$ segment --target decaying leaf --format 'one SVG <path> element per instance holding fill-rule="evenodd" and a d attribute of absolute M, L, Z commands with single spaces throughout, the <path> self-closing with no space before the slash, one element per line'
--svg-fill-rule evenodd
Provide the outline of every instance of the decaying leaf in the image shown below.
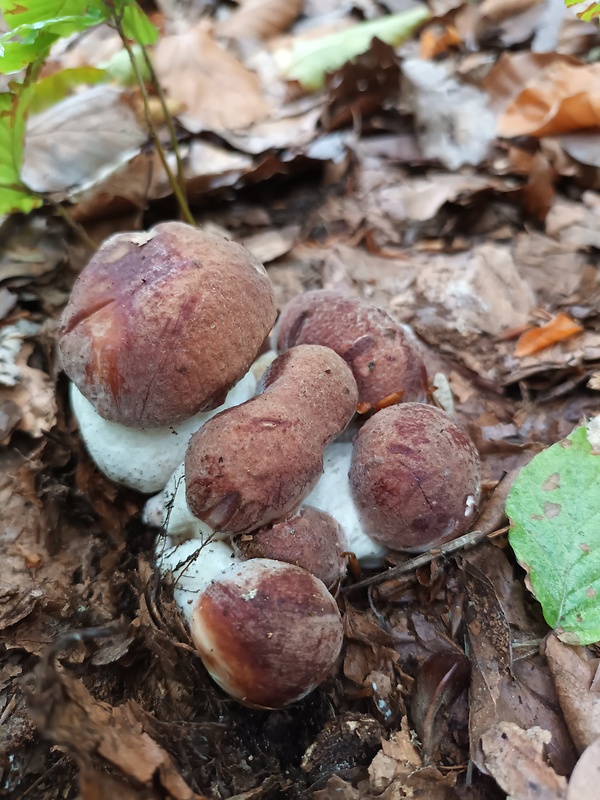
<path fill-rule="evenodd" d="M 162 37 L 155 50 L 154 64 L 159 80 L 171 99 L 181 104 L 185 110 L 178 115 L 184 126 L 193 133 L 205 130 L 216 132 L 238 130 L 265 119 L 269 111 L 269 106 L 256 75 L 248 70 L 231 54 L 215 41 L 211 25 L 205 20 L 180 33 L 175 33 Z"/>
<path fill-rule="evenodd" d="M 542 797 L 546 800 L 564 800 L 566 793 L 566 779 L 555 772 L 544 760 L 543 749 L 550 739 L 550 734 L 538 727 L 533 727 L 526 731 L 511 723 L 498 723 L 483 734 L 482 739 L 486 766 L 499 784 L 510 795 L 509 800 L 537 800 Z"/>
<path fill-rule="evenodd" d="M 566 800 L 579 800 L 585 797 L 592 797 L 597 793 L 600 782 L 600 737 L 586 748 L 576 765 L 570 778 L 567 790 Z"/>
<path fill-rule="evenodd" d="M 575 745 L 580 753 L 600 737 L 600 694 L 593 685 L 600 663 L 586 648 L 564 644 L 553 634 L 546 641 L 545 652 L 564 716 Z"/>
<path fill-rule="evenodd" d="M 123 90 L 111 85 L 101 84 L 78 92 L 30 119 L 27 128 L 22 178 L 35 191 L 51 193 L 62 192 L 95 182 L 105 170 L 111 171 L 133 157 L 147 138 L 147 134 L 139 124 Z"/>
<path fill-rule="evenodd" d="M 478 89 L 461 82 L 451 75 L 445 65 L 419 59 L 407 59 L 402 66 L 410 106 L 417 118 L 420 144 L 426 158 L 440 160 L 449 170 L 456 170 L 465 165 L 476 165 L 482 162 L 488 154 L 491 143 L 496 134 L 495 114 L 489 109 L 487 96 Z"/>
<path fill-rule="evenodd" d="M 600 64 L 570 64 L 563 61 L 556 61 L 547 66 L 540 74 L 528 82 L 525 87 L 499 118 L 497 131 L 499 135 L 507 138 L 527 135 L 539 137 L 566 133 L 584 128 L 592 128 L 600 126 Z"/>
<path fill-rule="evenodd" d="M 0 418 L 0 435 L 3 440 L 15 427 L 37 438 L 54 426 L 57 412 L 53 381 L 48 374 L 37 368 L 28 365 L 28 361 L 34 350 L 34 345 L 24 339 L 30 339 L 40 332 L 40 325 L 21 319 L 17 323 L 0 329 L 0 408 L 9 406 L 12 410 L 8 417 Z"/>

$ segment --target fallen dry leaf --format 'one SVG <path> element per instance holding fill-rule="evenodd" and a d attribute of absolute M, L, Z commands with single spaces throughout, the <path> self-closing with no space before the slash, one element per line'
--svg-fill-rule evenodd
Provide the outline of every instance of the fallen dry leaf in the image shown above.
<path fill-rule="evenodd" d="M 101 84 L 78 92 L 28 120 L 22 174 L 23 181 L 36 192 L 59 193 L 96 181 L 105 170 L 113 170 L 133 157 L 147 138 L 147 133 L 139 124 L 123 90 L 109 84 Z"/>
<path fill-rule="evenodd" d="M 511 722 L 499 722 L 482 735 L 482 744 L 485 755 L 485 765 L 503 790 L 510 794 L 508 800 L 564 800 L 566 793 L 566 779 L 556 774 L 546 762 L 543 753 L 544 745 L 550 741 L 550 733 L 537 727 L 524 730 Z"/>
<path fill-rule="evenodd" d="M 590 798 L 590 800 L 598 795 L 598 788 L 600 785 L 600 737 L 588 746 L 582 754 L 576 765 L 570 778 L 567 790 L 566 800 L 583 800 L 583 798 Z"/>
<path fill-rule="evenodd" d="M 217 24 L 216 31 L 217 35 L 236 39 L 268 39 L 287 30 L 302 11 L 303 0 L 244 0 L 231 15 Z"/>
<path fill-rule="evenodd" d="M 570 64 L 563 61 L 554 61 L 528 83 L 498 119 L 497 134 L 506 138 L 529 135 L 538 137 L 561 134 L 586 128 L 592 128 L 600 125 L 600 64 Z"/>
<path fill-rule="evenodd" d="M 56 421 L 57 410 L 54 389 L 54 382 L 47 373 L 27 364 L 34 350 L 34 344 L 27 340 L 40 332 L 40 325 L 22 319 L 13 325 L 5 326 L 0 332 L 0 408 L 5 409 L 5 416 L 0 418 L 0 439 L 5 439 L 16 427 L 37 439 L 53 427 Z M 7 408 L 11 408 L 7 419 Z"/>
<path fill-rule="evenodd" d="M 563 713 L 572 738 L 580 753 L 600 737 L 600 694 L 591 686 L 600 662 L 598 658 L 593 657 L 587 648 L 563 644 L 553 633 L 546 641 L 545 652 Z"/>
<path fill-rule="evenodd" d="M 432 59 L 449 49 L 451 47 L 455 47 L 461 44 L 461 38 L 456 29 L 453 25 L 440 27 L 428 26 L 421 34 L 419 46 L 419 54 L 422 59 Z"/>
<path fill-rule="evenodd" d="M 515 356 L 520 357 L 529 356 L 539 352 L 555 344 L 582 332 L 584 328 L 565 314 L 560 312 L 547 323 L 537 328 L 525 332 L 518 339 L 515 350 Z"/>
<path fill-rule="evenodd" d="M 99 757 L 123 776 L 150 789 L 159 785 L 175 800 L 203 800 L 203 797 L 193 792 L 181 776 L 172 758 L 144 729 L 141 715 L 136 713 L 137 707 L 133 701 L 116 708 L 94 699 L 81 682 L 58 670 L 49 658 L 41 661 L 30 678 L 28 689 L 28 701 L 32 715 L 42 735 L 73 754 L 84 767 L 91 763 L 92 757 Z"/>
<path fill-rule="evenodd" d="M 504 112 L 526 87 L 540 78 L 547 69 L 557 64 L 576 66 L 580 64 L 578 60 L 570 56 L 561 55 L 556 53 L 533 53 L 526 51 L 516 53 L 506 52 L 502 54 L 488 74 L 482 82 L 482 88 L 487 92 L 489 105 L 496 112 Z"/>
<path fill-rule="evenodd" d="M 182 32 L 163 36 L 155 48 L 154 65 L 159 81 L 172 100 L 181 103 L 186 110 L 178 115 L 181 122 L 190 132 L 197 133 L 203 130 L 218 132 L 242 129 L 265 118 L 269 111 L 269 105 L 265 98 L 257 76 L 215 41 L 211 24 L 205 20 Z"/>

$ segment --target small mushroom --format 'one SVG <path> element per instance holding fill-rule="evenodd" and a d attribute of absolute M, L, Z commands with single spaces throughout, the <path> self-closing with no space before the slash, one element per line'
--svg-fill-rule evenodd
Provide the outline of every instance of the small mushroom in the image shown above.
<path fill-rule="evenodd" d="M 304 697 L 330 674 L 340 653 L 343 637 L 343 627 L 336 603 L 322 582 L 302 568 L 269 559 L 254 559 L 226 568 L 199 596 L 193 608 L 190 626 L 193 641 L 209 673 L 226 692 L 246 705 L 264 709 L 280 708 Z"/>
<path fill-rule="evenodd" d="M 203 420 L 190 418 L 217 408 L 248 370 L 270 330 L 276 314 L 270 282 L 262 265 L 242 246 L 176 221 L 158 225 L 147 233 L 124 233 L 108 238 L 78 278 L 64 312 L 59 333 L 59 349 L 64 370 L 75 385 L 74 405 L 80 414 L 81 433 L 90 450 L 116 480 L 146 492 L 159 490 L 183 457 L 190 433 Z M 133 447 L 148 466 L 163 448 L 173 455 L 162 454 L 160 470 L 154 463 L 146 479 L 138 469 L 128 470 Z M 122 428 L 103 425 L 105 421 L 137 431 L 152 431 L 147 449 L 138 437 L 128 438 Z M 251 378 L 237 392 L 234 403 L 248 396 Z"/>
<path fill-rule="evenodd" d="M 304 345 L 289 350 L 274 361 L 261 380 L 258 394 L 244 404 L 220 413 L 200 429 L 191 439 L 185 459 L 185 475 L 187 502 L 192 513 L 213 529 L 230 533 L 248 533 L 285 518 L 296 510 L 317 481 L 322 471 L 324 447 L 343 431 L 354 414 L 357 398 L 356 384 L 349 368 L 331 349 L 313 345 Z"/>
<path fill-rule="evenodd" d="M 392 549 L 419 552 L 453 539 L 466 531 L 474 518 L 480 494 L 480 462 L 476 448 L 465 432 L 444 412 L 432 406 L 410 403 L 383 409 L 366 422 L 356 437 L 349 476 L 352 495 L 366 533 L 376 541 Z"/>
<path fill-rule="evenodd" d="M 428 379 L 422 356 L 415 336 L 409 328 L 395 321 L 388 313 L 356 296 L 333 290 L 316 290 L 298 296 L 285 306 L 278 321 L 273 338 L 279 353 L 301 344 L 318 344 L 329 347 L 341 356 L 351 368 L 358 386 L 360 404 L 365 410 L 376 409 L 387 402 L 426 402 L 428 398 Z"/>
<path fill-rule="evenodd" d="M 332 588 L 343 576 L 346 570 L 346 559 L 343 554 L 348 548 L 346 537 L 339 523 L 330 515 L 305 504 L 296 514 L 283 521 L 274 523 L 251 534 L 243 534 L 233 539 L 233 546 L 237 556 L 244 560 L 258 558 L 266 558 L 300 566 L 321 580 L 328 588 Z"/>

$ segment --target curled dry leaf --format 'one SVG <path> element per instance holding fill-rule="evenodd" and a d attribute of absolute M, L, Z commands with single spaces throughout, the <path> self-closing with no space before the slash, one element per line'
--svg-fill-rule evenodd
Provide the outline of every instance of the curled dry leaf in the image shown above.
<path fill-rule="evenodd" d="M 563 714 L 576 747 L 580 753 L 600 737 L 600 693 L 593 690 L 593 680 L 599 663 L 586 648 L 564 644 L 555 635 L 551 635 L 546 642 L 545 652 Z"/>
<path fill-rule="evenodd" d="M 155 50 L 154 64 L 158 79 L 173 101 L 180 103 L 186 110 L 179 115 L 180 122 L 193 134 L 203 130 L 218 132 L 242 129 L 265 118 L 270 110 L 257 76 L 245 68 L 238 60 L 215 41 L 211 24 L 203 21 L 186 31 L 162 37 Z"/>
<path fill-rule="evenodd" d="M 528 83 L 500 117 L 498 121 L 497 131 L 498 135 L 506 138 L 529 135 L 538 137 L 561 134 L 582 129 L 600 126 L 600 64 L 570 64 L 563 61 L 558 61 L 551 64 Z"/>
<path fill-rule="evenodd" d="M 268 39 L 288 29 L 301 12 L 303 4 L 302 0 L 244 0 L 232 14 L 217 25 L 216 31 L 218 35 L 236 39 Z"/>
<path fill-rule="evenodd" d="M 559 313 L 546 324 L 538 328 L 527 331 L 520 336 L 516 344 L 515 355 L 521 357 L 532 355 L 550 346 L 582 332 L 583 328 L 564 313 Z"/>

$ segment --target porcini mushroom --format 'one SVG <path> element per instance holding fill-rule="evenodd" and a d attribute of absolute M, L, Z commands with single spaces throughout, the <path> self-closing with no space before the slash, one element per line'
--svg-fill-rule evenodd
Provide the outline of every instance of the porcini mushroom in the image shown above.
<path fill-rule="evenodd" d="M 170 431 L 196 415 L 219 407 L 229 392 L 248 370 L 272 326 L 276 314 L 270 282 L 261 263 L 240 245 L 178 222 L 162 223 L 146 233 L 120 233 L 106 240 L 77 279 L 64 313 L 59 334 L 59 347 L 63 368 L 92 409 L 75 395 L 75 405 L 83 411 L 82 434 L 92 453 L 102 450 L 96 439 L 107 430 L 94 420 L 94 416 L 129 429 L 157 431 L 147 452 L 140 446 L 148 464 L 160 439 L 178 439 L 178 446 L 171 448 L 173 455 L 152 480 L 140 481 L 138 473 L 131 478 L 120 465 L 115 468 L 116 479 L 147 492 L 162 488 L 167 477 L 182 459 L 190 428 L 179 428 L 177 437 Z M 125 462 L 132 458 L 126 447 L 120 447 Z M 118 458 L 116 454 L 100 459 L 114 464 Z M 111 432 L 116 443 L 120 429 Z"/>
<path fill-rule="evenodd" d="M 243 534 L 234 538 L 232 542 L 235 554 L 243 560 L 263 558 L 289 563 L 301 567 L 317 577 L 330 589 L 344 576 L 346 569 L 346 558 L 343 554 L 349 550 L 346 536 L 338 521 L 330 515 L 315 508 L 304 504 L 296 514 L 282 521 L 273 523 L 250 534 Z"/>
<path fill-rule="evenodd" d="M 221 412 L 200 429 L 191 439 L 185 459 L 185 475 L 187 502 L 193 514 L 213 529 L 230 533 L 250 532 L 287 517 L 294 512 L 317 481 L 323 469 L 323 451 L 327 444 L 340 434 L 354 414 L 357 398 L 356 384 L 349 368 L 331 349 L 312 344 L 293 348 L 277 358 L 265 373 L 256 396 L 240 406 Z"/>
<path fill-rule="evenodd" d="M 226 569 L 201 593 L 192 610 L 190 628 L 193 641 L 207 669 L 213 678 L 226 692 L 246 705 L 265 709 L 280 708 L 305 696 L 330 674 L 340 653 L 343 637 L 343 628 L 336 602 L 321 581 L 300 567 L 267 559 L 253 559 Z"/>
<path fill-rule="evenodd" d="M 318 344 L 329 347 L 344 359 L 351 368 L 357 383 L 361 410 L 376 409 L 386 402 L 426 402 L 428 397 L 428 381 L 425 367 L 415 336 L 408 328 L 395 321 L 388 313 L 356 296 L 333 290 L 314 290 L 298 296 L 288 303 L 282 311 L 273 336 L 276 349 L 280 352 L 301 344 Z"/>
<path fill-rule="evenodd" d="M 365 423 L 355 439 L 349 478 L 353 499 L 365 531 L 372 539 L 392 549 L 419 552 L 453 539 L 466 531 L 474 518 L 480 494 L 480 461 L 476 448 L 465 432 L 444 412 L 434 407 L 416 403 L 408 403 L 381 410 Z"/>

